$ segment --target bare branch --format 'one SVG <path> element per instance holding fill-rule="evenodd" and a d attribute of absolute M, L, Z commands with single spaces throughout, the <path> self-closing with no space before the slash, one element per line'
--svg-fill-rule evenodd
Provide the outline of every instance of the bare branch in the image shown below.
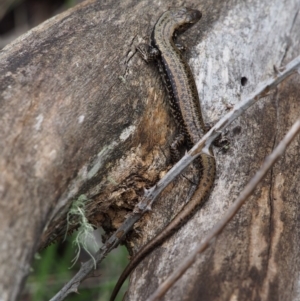
<path fill-rule="evenodd" d="M 210 232 L 203 240 L 195 249 L 192 253 L 157 289 L 146 301 L 154 301 L 159 300 L 184 273 L 195 261 L 197 258 L 197 254 L 202 252 L 207 249 L 208 246 L 213 243 L 213 242 L 222 231 L 229 222 L 235 215 L 248 198 L 253 192 L 256 187 L 261 181 L 265 176 L 269 170 L 275 163 L 281 155 L 283 155 L 287 147 L 293 140 L 300 130 L 300 118 L 298 118 L 289 131 L 276 148 L 265 160 L 261 168 L 257 172 L 254 177 L 250 180 L 235 202 L 234 202 L 225 215 L 214 227 Z"/>
<path fill-rule="evenodd" d="M 203 137 L 179 162 L 175 164 L 163 178 L 154 186 L 148 190 L 145 190 L 144 195 L 133 211 L 120 227 L 107 241 L 104 246 L 102 246 L 96 254 L 95 258 L 98 265 L 112 249 L 118 246 L 125 236 L 132 228 L 135 223 L 148 211 L 150 211 L 153 203 L 165 187 L 190 164 L 193 160 L 199 156 L 202 150 L 207 153 L 211 144 L 220 133 L 224 129 L 229 125 L 259 99 L 266 96 L 269 92 L 285 79 L 295 72 L 300 68 L 300 56 L 298 56 L 283 68 L 280 73 L 278 73 L 272 78 L 261 83 L 259 87 L 249 96 L 235 106 L 233 110 L 227 114 L 206 134 Z M 94 260 L 89 260 L 81 266 L 80 271 L 49 301 L 57 301 L 62 300 L 77 289 L 81 281 L 85 279 L 94 267 Z"/>

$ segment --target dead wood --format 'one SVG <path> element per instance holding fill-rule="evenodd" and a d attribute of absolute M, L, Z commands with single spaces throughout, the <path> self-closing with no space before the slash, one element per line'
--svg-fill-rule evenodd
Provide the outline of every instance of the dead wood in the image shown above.
<path fill-rule="evenodd" d="M 0 217 L 1 253 L 0 288 L 3 300 L 15 300 L 29 271 L 30 263 L 36 250 L 65 235 L 67 213 L 72 201 L 83 195 L 88 199 L 86 204 L 87 216 L 94 225 L 104 227 L 109 233 L 118 226 L 136 202 L 144 187 L 154 184 L 169 167 L 169 147 L 176 132 L 158 73 L 154 66 L 146 65 L 135 52 L 135 46 L 147 37 L 158 16 L 170 6 L 179 6 L 184 3 L 176 1 L 165 3 L 142 1 L 103 2 L 87 1 L 31 30 L 0 52 L 0 168 L 1 172 L 0 185 L 1 206 Z M 298 139 L 265 179 L 249 204 L 245 206 L 214 245 L 206 254 L 166 296 L 165 300 L 227 300 L 234 298 L 241 300 L 297 300 L 299 293 L 298 275 L 300 267 L 298 261 L 299 241 L 298 222 L 299 178 Z M 211 1 L 201 4 L 189 1 L 183 4 L 203 10 L 203 20 L 182 38 L 188 49 L 187 56 L 196 78 L 206 123 L 215 121 L 245 94 L 274 72 L 274 65 L 278 67 L 299 54 L 299 5 L 297 1 L 279 1 L 259 1 L 244 3 Z M 133 275 L 127 300 L 145 299 L 187 253 L 195 240 L 199 240 L 223 213 L 264 159 L 299 115 L 299 78 L 293 77 L 239 119 L 228 129 L 232 148 L 225 154 L 216 151 L 218 166 L 218 179 L 210 198 L 199 213 L 178 233 L 144 261 Z M 147 215 L 138 226 L 140 237 L 133 235 L 127 244 L 134 252 L 161 228 L 182 206 L 190 187 L 188 179 L 180 178 L 165 191 L 153 213 Z"/>

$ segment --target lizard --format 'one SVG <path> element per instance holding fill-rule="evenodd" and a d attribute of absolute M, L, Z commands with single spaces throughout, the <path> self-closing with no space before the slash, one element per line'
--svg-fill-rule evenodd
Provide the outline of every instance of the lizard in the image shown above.
<path fill-rule="evenodd" d="M 179 155 L 178 146 L 185 142 L 190 149 L 197 141 L 199 141 L 206 131 L 201 112 L 200 103 L 196 85 L 193 75 L 189 66 L 186 62 L 183 56 L 181 47 L 174 43 L 178 34 L 182 33 L 199 21 L 202 16 L 200 11 L 183 7 L 171 9 L 162 14 L 154 26 L 151 36 L 151 45 L 140 44 L 137 48 L 145 62 L 155 61 L 167 91 L 171 110 L 181 134 L 176 139 L 171 146 L 171 155 L 177 159 Z M 215 160 L 211 151 L 212 155 L 202 153 L 196 160 L 199 179 L 198 185 L 190 200 L 166 227 L 156 236 L 140 249 L 136 255 L 131 260 L 121 275 L 111 295 L 110 301 L 114 301 L 117 294 L 123 283 L 129 275 L 143 259 L 186 223 L 208 197 L 214 182 L 216 170 Z"/>

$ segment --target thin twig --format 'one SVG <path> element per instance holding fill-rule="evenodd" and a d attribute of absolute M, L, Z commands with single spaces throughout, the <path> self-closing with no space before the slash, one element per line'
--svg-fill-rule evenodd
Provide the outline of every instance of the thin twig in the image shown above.
<path fill-rule="evenodd" d="M 196 260 L 198 254 L 206 250 L 209 245 L 213 243 L 213 242 L 245 202 L 252 193 L 256 187 L 265 176 L 270 168 L 273 166 L 278 159 L 285 151 L 287 147 L 296 136 L 300 130 L 300 118 L 298 118 L 289 131 L 272 153 L 266 158 L 262 166 L 248 183 L 240 194 L 236 201 L 231 206 L 227 212 L 223 217 L 197 246 L 187 258 L 176 269 L 157 289 L 146 301 L 155 301 L 159 300 Z"/>
<path fill-rule="evenodd" d="M 206 134 L 203 137 L 179 162 L 175 164 L 163 178 L 154 186 L 148 190 L 146 190 L 141 200 L 135 207 L 133 211 L 129 216 L 117 230 L 98 251 L 95 256 L 98 265 L 112 249 L 119 245 L 127 233 L 131 230 L 133 226 L 145 213 L 151 209 L 153 203 L 164 188 L 192 162 L 195 158 L 199 156 L 202 151 L 208 153 L 208 150 L 212 142 L 218 136 L 222 130 L 230 124 L 252 105 L 259 99 L 267 95 L 268 92 L 300 68 L 300 55 L 293 60 L 279 73 L 273 78 L 260 84 L 260 86 L 251 95 L 234 107 L 232 111 L 227 114 Z M 61 301 L 71 293 L 76 292 L 81 281 L 85 279 L 94 267 L 94 263 L 92 259 L 83 264 L 78 272 L 50 301 Z"/>

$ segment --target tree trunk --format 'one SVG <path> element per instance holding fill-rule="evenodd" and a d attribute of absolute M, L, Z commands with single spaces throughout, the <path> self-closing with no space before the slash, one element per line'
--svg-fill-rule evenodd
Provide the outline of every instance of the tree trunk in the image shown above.
<path fill-rule="evenodd" d="M 3 300 L 15 300 L 28 273 L 34 252 L 54 241 L 64 237 L 67 227 L 67 213 L 73 201 L 84 195 L 87 218 L 93 225 L 103 227 L 109 234 L 118 227 L 137 201 L 144 188 L 153 185 L 170 167 L 169 146 L 177 132 L 156 67 L 144 63 L 136 53 L 135 47 L 147 37 L 160 14 L 172 6 L 180 6 L 183 2 L 139 1 L 128 0 L 118 3 L 111 1 L 88 1 L 49 20 L 18 39 L 0 52 L 0 149 L 0 200 L 1 204 L 0 219 L 0 292 Z M 165 300 L 295 300 L 300 298 L 298 253 L 299 249 L 298 213 L 299 187 L 298 138 L 257 189 L 255 194 L 211 247 L 177 283 L 166 296 Z M 277 69 L 299 54 L 299 1 L 214 1 L 200 4 L 195 1 L 185 1 L 183 5 L 200 9 L 204 18 L 181 38 L 188 49 L 186 54 L 196 79 L 205 122 L 215 122 L 243 97 L 250 93 L 260 82 L 274 75 L 274 65 Z M 209 200 L 189 223 L 139 265 L 132 277 L 126 300 L 145 300 L 225 212 L 241 190 L 299 115 L 299 79 L 296 74 L 252 108 L 229 128 L 230 150 L 225 154 L 215 149 L 217 164 L 217 179 Z M 138 224 L 127 242 L 131 252 L 136 252 L 178 212 L 189 194 L 190 182 L 184 177 L 180 177 L 164 191 L 153 211 L 145 216 Z M 78 225 L 76 217 L 68 230 L 72 231 Z"/>

